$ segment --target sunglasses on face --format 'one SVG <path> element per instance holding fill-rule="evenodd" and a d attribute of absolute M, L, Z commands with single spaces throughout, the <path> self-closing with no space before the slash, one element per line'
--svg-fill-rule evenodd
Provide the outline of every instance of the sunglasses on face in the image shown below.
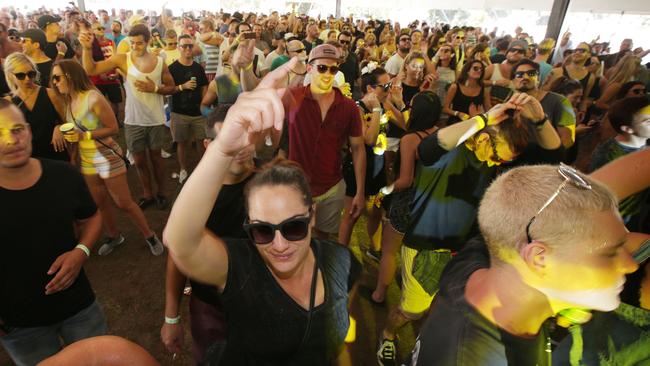
<path fill-rule="evenodd" d="M 573 52 L 582 54 L 584 53 L 586 53 L 589 51 L 586 49 L 578 48 L 580 49 L 577 49 Z"/>
<path fill-rule="evenodd" d="M 526 53 L 525 52 L 523 49 L 516 48 L 512 48 L 507 51 L 510 52 L 517 53 L 522 55 Z"/>
<path fill-rule="evenodd" d="M 440 51 L 443 53 L 450 53 L 451 51 L 451 49 L 441 49 Z"/>
<path fill-rule="evenodd" d="M 53 74 L 52 77 L 52 81 L 55 83 L 57 83 L 61 81 L 61 79 L 65 76 L 63 75 L 59 75 Z"/>
<path fill-rule="evenodd" d="M 32 70 L 33 71 L 24 72 L 14 73 L 14 76 L 19 80 L 25 80 L 26 77 L 33 80 L 36 76 L 37 75 L 36 71 Z"/>
<path fill-rule="evenodd" d="M 195 46 L 192 44 L 184 44 L 179 46 L 181 47 L 179 48 L 187 49 L 191 49 Z"/>
<path fill-rule="evenodd" d="M 176 42 L 170 42 L 166 44 L 170 46 L 175 46 L 179 44 Z"/>
<path fill-rule="evenodd" d="M 529 70 L 527 71 L 519 71 L 515 72 L 514 77 L 517 78 L 523 78 L 524 75 L 526 75 L 530 78 L 536 77 L 538 74 L 539 73 L 535 70 Z"/>
<path fill-rule="evenodd" d="M 392 86 L 392 82 L 389 82 L 385 84 L 377 84 L 373 86 L 376 87 L 380 87 L 382 88 L 384 92 L 388 92 L 388 91 Z"/>
<path fill-rule="evenodd" d="M 339 67 L 335 65 L 331 66 L 324 65 L 320 64 L 322 65 L 315 65 L 316 69 L 317 69 L 318 73 L 323 74 L 327 72 L 329 69 L 330 74 L 334 75 L 339 71 Z"/>
<path fill-rule="evenodd" d="M 646 93 L 646 89 L 644 88 L 641 88 L 637 89 L 631 89 L 630 92 L 635 95 L 641 95 Z"/>
<path fill-rule="evenodd" d="M 103 31 L 106 29 L 103 27 L 98 27 L 94 29 L 97 31 Z"/>
<path fill-rule="evenodd" d="M 464 37 L 458 36 L 454 37 L 459 40 L 463 40 L 466 38 Z"/>
<path fill-rule="evenodd" d="M 483 67 L 479 66 L 472 66 L 472 70 L 475 71 L 481 72 L 483 71 Z"/>
<path fill-rule="evenodd" d="M 265 222 L 258 222 L 250 223 L 247 221 L 243 226 L 244 230 L 252 241 L 256 244 L 261 245 L 271 243 L 275 236 L 275 231 L 280 231 L 281 235 L 287 240 L 292 241 L 298 241 L 304 239 L 307 235 L 309 231 L 309 224 L 311 219 L 311 215 L 301 217 L 295 217 L 285 220 L 277 225 Z"/>
<path fill-rule="evenodd" d="M 305 48 L 302 48 L 294 50 L 289 50 L 289 52 L 300 53 L 301 53 L 305 52 Z"/>
<path fill-rule="evenodd" d="M 339 39 L 339 43 L 343 45 L 347 45 L 351 43 L 350 42 L 349 40 L 343 40 Z"/>

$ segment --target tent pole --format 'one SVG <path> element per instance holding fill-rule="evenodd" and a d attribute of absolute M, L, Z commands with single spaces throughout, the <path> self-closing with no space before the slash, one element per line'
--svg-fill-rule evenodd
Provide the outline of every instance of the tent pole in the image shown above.
<path fill-rule="evenodd" d="M 340 18 L 341 16 L 341 0 L 336 0 L 336 7 L 335 14 L 335 18 Z"/>
<path fill-rule="evenodd" d="M 552 38 L 559 41 L 559 37 L 566 14 L 569 6 L 570 0 L 554 0 L 548 23 L 545 38 Z"/>

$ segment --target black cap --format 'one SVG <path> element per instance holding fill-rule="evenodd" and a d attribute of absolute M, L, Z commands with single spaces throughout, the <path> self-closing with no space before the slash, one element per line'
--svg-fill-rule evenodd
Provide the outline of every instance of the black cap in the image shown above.
<path fill-rule="evenodd" d="M 47 26 L 48 25 L 53 23 L 57 23 L 61 21 L 61 18 L 58 16 L 54 16 L 47 14 L 49 15 L 44 15 L 40 17 L 39 17 L 37 22 L 40 29 L 44 30 Z"/>
<path fill-rule="evenodd" d="M 45 50 L 44 49 L 47 44 L 47 41 L 45 33 L 40 29 L 28 29 L 18 35 L 23 38 L 28 38 L 33 42 L 38 42 L 41 50 Z"/>

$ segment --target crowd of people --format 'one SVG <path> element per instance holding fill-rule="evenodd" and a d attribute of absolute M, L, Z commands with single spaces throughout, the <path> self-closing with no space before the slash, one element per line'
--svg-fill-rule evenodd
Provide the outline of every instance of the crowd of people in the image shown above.
<path fill-rule="evenodd" d="M 0 8 L 0 202 L 0 231 L 0 342 L 16 365 L 81 364 L 90 357 L 125 364 L 157 364 L 140 346 L 117 337 L 109 337 L 105 316 L 82 266 L 93 252 L 107 257 L 126 241 L 112 204 L 125 213 L 155 257 L 168 250 L 162 342 L 173 355 L 182 351 L 181 297 L 190 292 L 192 353 L 197 365 L 349 365 L 357 328 L 348 308 L 352 297 L 363 296 L 375 306 L 386 304 L 387 289 L 399 272 L 401 297 L 380 325 L 376 352 L 378 365 L 559 365 L 640 364 L 650 361 L 650 189 L 650 95 L 650 69 L 640 61 L 649 53 L 626 38 L 615 53 L 607 42 L 572 39 L 568 31 L 558 39 L 535 40 L 519 26 L 512 35 L 472 27 L 414 21 L 403 28 L 398 22 L 328 17 L 324 20 L 291 13 L 187 13 L 177 16 L 163 7 L 161 13 L 124 10 L 83 11 L 74 6 L 58 13 L 42 9 L 29 14 L 13 8 Z M 365 215 L 364 256 L 379 263 L 376 287 L 360 288 L 358 282 L 364 266 L 349 248 L 353 229 Z M 398 354 L 399 329 L 422 318 L 415 346 L 409 354 Z M 171 207 L 164 233 L 153 232 L 144 211 Z M 181 188 L 178 197 L 165 196 L 171 175 Z M 139 187 L 130 187 L 126 177 L 129 166 L 135 166 Z M 179 170 L 165 171 L 165 160 L 175 156 Z"/>

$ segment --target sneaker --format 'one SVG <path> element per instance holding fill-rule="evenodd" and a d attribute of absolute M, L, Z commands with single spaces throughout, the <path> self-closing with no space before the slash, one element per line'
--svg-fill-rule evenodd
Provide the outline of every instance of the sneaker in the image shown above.
<path fill-rule="evenodd" d="M 152 197 L 150 198 L 140 198 L 140 200 L 138 202 L 138 206 L 143 210 L 147 208 L 153 204 L 156 203 L 156 199 Z"/>
<path fill-rule="evenodd" d="M 167 207 L 168 202 L 165 196 L 160 195 L 156 195 L 155 201 L 158 209 L 163 210 Z"/>
<path fill-rule="evenodd" d="M 161 150 L 161 157 L 165 159 L 167 159 L 171 157 L 172 155 L 164 150 L 162 148 Z"/>
<path fill-rule="evenodd" d="M 383 339 L 379 345 L 379 349 L 377 353 L 377 357 L 379 365 L 384 366 L 390 366 L 397 365 L 397 339 L 391 340 L 387 339 Z"/>
<path fill-rule="evenodd" d="M 129 161 L 130 164 L 133 165 L 135 164 L 135 161 L 130 151 L 128 149 L 126 152 L 126 156 Z"/>
<path fill-rule="evenodd" d="M 178 177 L 179 183 L 182 184 L 183 184 L 185 180 L 186 180 L 188 176 L 188 172 L 185 170 L 180 170 Z"/>
<path fill-rule="evenodd" d="M 98 251 L 98 255 L 102 256 L 110 254 L 115 248 L 116 247 L 122 244 L 125 240 L 124 236 L 120 234 L 115 238 L 107 237 L 101 242 L 101 245 Z"/>
<path fill-rule="evenodd" d="M 367 249 L 365 252 L 366 255 L 375 261 L 379 262 L 381 258 L 381 251 L 376 251 L 371 249 Z"/>
<path fill-rule="evenodd" d="M 153 255 L 157 256 L 161 255 L 164 251 L 164 248 L 162 243 L 158 237 L 154 234 L 154 235 L 150 237 L 145 239 Z"/>

